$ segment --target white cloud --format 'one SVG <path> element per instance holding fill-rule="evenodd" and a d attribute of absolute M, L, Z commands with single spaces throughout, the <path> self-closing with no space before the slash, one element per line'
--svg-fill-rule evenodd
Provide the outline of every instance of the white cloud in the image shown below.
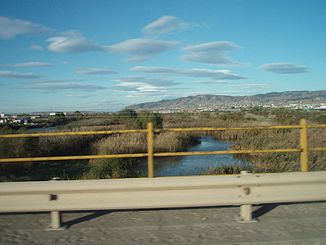
<path fill-rule="evenodd" d="M 160 95 L 165 94 L 169 92 L 169 87 L 179 84 L 172 80 L 168 80 L 159 78 L 137 77 L 125 77 L 118 79 L 114 81 L 119 83 L 115 86 L 118 91 L 123 91 L 128 92 L 128 96 L 131 97 L 147 95 L 155 95 L 153 94 Z"/>
<path fill-rule="evenodd" d="M 224 52 L 234 50 L 241 47 L 229 41 L 215 41 L 193 45 L 188 45 L 183 49 L 187 54 L 183 56 L 183 60 L 204 63 L 218 65 L 233 65 L 238 63 L 224 54 L 226 53 Z"/>
<path fill-rule="evenodd" d="M 32 73 L 26 73 L 10 71 L 4 70 L 0 70 L 0 78 L 4 77 L 5 78 L 9 78 L 26 79 L 33 79 L 40 78 L 40 76 L 38 75 L 36 75 Z"/>
<path fill-rule="evenodd" d="M 136 91 L 144 93 L 163 92 L 167 91 L 165 87 L 162 87 L 149 84 L 145 83 L 124 82 L 123 82 L 122 82 L 115 86 L 119 89 L 123 91 L 129 91 L 134 92 Z"/>
<path fill-rule="evenodd" d="M 195 81 L 195 83 L 202 84 L 227 84 L 230 82 L 223 80 L 219 80 L 209 79 L 207 80 L 201 80 Z"/>
<path fill-rule="evenodd" d="M 246 77 L 231 72 L 231 71 L 227 70 L 223 70 L 203 69 L 196 68 L 190 69 L 180 69 L 174 68 L 156 67 L 136 66 L 131 68 L 132 71 L 135 71 L 149 73 L 156 73 L 172 75 L 178 75 L 198 78 L 199 77 L 206 78 L 210 78 L 216 80 L 232 80 L 245 79 Z"/>
<path fill-rule="evenodd" d="M 133 83 L 144 83 L 153 85 L 158 86 L 164 86 L 164 87 L 177 85 L 180 84 L 170 79 L 155 78 L 147 77 L 131 76 L 129 77 L 125 77 L 114 80 L 114 81 L 118 82 Z"/>
<path fill-rule="evenodd" d="M 45 49 L 40 45 L 38 45 L 34 44 L 30 46 L 30 49 L 38 51 L 42 51 Z"/>
<path fill-rule="evenodd" d="M 106 87 L 98 85 L 90 84 L 86 83 L 70 82 L 64 82 L 60 83 L 50 82 L 46 81 L 48 82 L 40 82 L 33 84 L 28 85 L 27 88 L 30 89 L 45 91 L 49 92 L 58 91 L 63 91 L 67 90 L 76 91 L 81 91 L 94 92 L 100 90 L 106 89 Z"/>
<path fill-rule="evenodd" d="M 181 20 L 173 16 L 163 16 L 158 19 L 150 23 L 143 28 L 142 31 L 144 34 L 153 35 L 158 35 L 165 34 L 177 31 L 181 31 L 190 28 L 192 25 Z"/>
<path fill-rule="evenodd" d="M 214 42 L 210 42 L 193 45 L 189 45 L 184 48 L 184 51 L 191 52 L 221 52 L 223 51 L 232 50 L 240 48 L 241 47 L 229 41 L 212 41 Z"/>
<path fill-rule="evenodd" d="M 177 46 L 177 42 L 172 41 L 168 41 L 149 39 L 130 39 L 114 45 L 109 46 L 108 49 L 113 52 L 122 53 L 126 54 L 129 56 L 128 61 L 141 61 L 150 59 L 162 52 L 167 51 L 173 49 Z"/>
<path fill-rule="evenodd" d="M 64 83 L 68 83 L 81 82 L 85 80 L 79 79 L 49 79 L 47 80 L 37 80 L 33 81 L 33 84 L 49 84 Z"/>
<path fill-rule="evenodd" d="M 207 95 L 211 95 L 213 94 L 218 95 L 235 96 L 240 92 L 236 90 L 219 90 L 213 91 L 209 90 L 211 91 L 205 91 L 189 92 L 185 93 L 181 95 L 181 97 L 194 96 Z"/>
<path fill-rule="evenodd" d="M 50 51 L 57 52 L 63 52 L 76 53 L 92 51 L 103 51 L 106 49 L 102 46 L 99 46 L 85 38 L 82 34 L 79 33 L 74 31 L 69 31 L 71 32 L 66 32 L 56 36 L 50 38 L 46 40 L 48 43 L 48 48 Z"/>
<path fill-rule="evenodd" d="M 3 39 L 9 39 L 14 38 L 17 36 L 27 34 L 34 34 L 51 31 L 49 30 L 52 30 L 40 24 L 33 23 L 29 21 L 25 20 L 15 19 L 7 18 L 9 17 L 0 16 L 0 38 Z"/>
<path fill-rule="evenodd" d="M 244 89 L 265 89 L 269 87 L 269 85 L 268 84 L 264 84 L 260 83 L 260 84 L 253 83 L 251 84 L 240 84 L 239 86 Z"/>
<path fill-rule="evenodd" d="M 25 62 L 23 63 L 11 64 L 7 66 L 14 67 L 22 68 L 35 67 L 49 67 L 53 66 L 53 64 L 46 62 L 40 62 L 33 61 L 29 62 Z"/>
<path fill-rule="evenodd" d="M 103 75 L 116 74 L 118 73 L 110 69 L 106 68 L 80 68 L 76 70 L 76 74 L 89 75 Z"/>
<path fill-rule="evenodd" d="M 271 87 L 267 84 L 263 83 L 240 83 L 238 84 L 229 84 L 230 87 L 236 87 L 242 89 L 254 89 L 258 90 L 265 89 Z"/>
<path fill-rule="evenodd" d="M 67 94 L 68 97 L 74 97 L 81 98 L 85 98 L 89 97 L 89 94 L 79 93 L 70 93 L 72 94 Z"/>
<path fill-rule="evenodd" d="M 280 74 L 291 74 L 304 73 L 309 72 L 308 68 L 303 66 L 290 63 L 268 63 L 270 64 L 265 64 L 261 66 L 265 71 L 267 71 Z"/>

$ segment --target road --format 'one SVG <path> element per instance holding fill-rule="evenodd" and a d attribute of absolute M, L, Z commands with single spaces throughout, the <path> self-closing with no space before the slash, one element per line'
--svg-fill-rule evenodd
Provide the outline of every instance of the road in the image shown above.
<path fill-rule="evenodd" d="M 314 203 L 256 206 L 254 214 L 260 221 L 256 223 L 242 224 L 235 222 L 239 211 L 239 207 L 228 207 L 185 209 L 148 210 L 137 211 L 93 212 L 64 213 L 63 220 L 69 229 L 62 231 L 44 231 L 50 220 L 48 213 L 28 214 L 0 214 L 0 244 L 123 244 L 246 244 L 326 244 L 326 202 Z"/>

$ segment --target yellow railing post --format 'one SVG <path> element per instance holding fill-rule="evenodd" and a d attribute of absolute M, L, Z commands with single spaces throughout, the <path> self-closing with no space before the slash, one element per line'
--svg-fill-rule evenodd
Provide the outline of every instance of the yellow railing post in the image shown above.
<path fill-rule="evenodd" d="M 301 125 L 300 132 L 300 148 L 301 146 L 300 161 L 301 171 L 303 172 L 307 172 L 308 170 L 308 140 L 307 127 L 307 123 L 305 119 L 301 119 L 300 122 L 300 127 Z"/>
<path fill-rule="evenodd" d="M 153 124 L 152 122 L 148 122 L 147 125 L 147 144 L 148 162 L 148 168 L 147 166 L 148 172 L 148 176 L 149 178 L 153 178 L 154 176 L 154 167 L 153 150 Z"/>

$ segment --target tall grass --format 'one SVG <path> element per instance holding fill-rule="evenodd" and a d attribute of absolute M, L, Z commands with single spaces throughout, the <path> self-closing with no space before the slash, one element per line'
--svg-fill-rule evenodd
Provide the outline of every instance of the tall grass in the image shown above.
<path fill-rule="evenodd" d="M 230 127 L 278 124 L 298 124 L 298 118 L 307 117 L 310 123 L 326 123 L 326 113 L 282 110 L 272 110 L 260 112 L 253 111 L 249 113 L 239 112 L 186 113 L 163 115 L 163 123 L 160 115 L 146 113 L 139 116 L 135 114 L 130 118 L 123 114 L 117 116 L 100 114 L 95 117 L 83 117 L 60 127 L 59 131 L 88 131 L 109 130 L 144 127 L 149 119 L 157 119 L 156 127 L 170 128 L 175 127 Z M 18 139 L 0 139 L 0 158 L 15 157 L 49 156 L 72 155 L 129 153 L 146 152 L 147 146 L 146 134 L 123 134 L 119 135 L 96 135 L 30 138 Z M 112 178 L 134 176 L 138 174 L 131 171 L 132 165 L 137 163 L 140 159 L 102 159 L 87 161 L 70 161 L 0 164 L 0 180 L 47 180 L 55 176 L 71 179 L 86 178 Z M 232 149 L 262 149 L 299 148 L 299 130 L 245 130 L 243 131 L 227 131 L 213 134 L 217 139 L 233 141 Z M 234 155 L 246 159 L 252 163 L 251 170 L 257 172 L 272 172 L 295 171 L 299 170 L 299 153 L 265 153 L 267 154 Z M 195 133 L 190 134 L 165 132 L 166 133 L 155 134 L 154 145 L 155 152 L 171 152 L 183 150 L 196 143 L 196 137 L 206 133 Z M 326 129 L 309 129 L 309 147 L 318 147 L 326 145 Z M 309 152 L 309 170 L 326 170 L 326 152 L 315 153 Z M 241 166 L 226 167 L 217 169 L 210 169 L 210 173 L 233 173 L 239 171 Z M 0 128 L 0 133 L 18 133 L 16 129 Z"/>
<path fill-rule="evenodd" d="M 254 130 L 232 131 L 228 131 L 216 133 L 215 136 L 217 139 L 233 141 L 234 143 L 232 147 L 235 150 L 260 149 L 277 149 L 300 148 L 299 143 L 299 129 L 274 129 L 272 130 Z M 300 153 L 260 153 L 258 154 L 254 154 L 236 155 L 236 156 L 250 161 L 252 165 L 252 170 L 255 172 L 275 172 L 300 171 Z M 326 170 L 326 156 L 325 152 L 319 152 L 317 153 L 309 152 L 309 170 Z M 310 147 L 325 146 L 326 140 L 326 131 L 322 129 L 311 129 L 308 134 L 309 138 L 309 142 L 308 143 Z"/>
<path fill-rule="evenodd" d="M 0 139 L 0 157 L 3 158 L 27 157 L 48 156 L 57 156 L 80 155 L 91 154 L 91 144 L 104 136 L 96 135 L 88 135 L 86 136 L 58 136 L 34 138 L 10 139 Z M 80 178 L 88 165 L 88 161 L 61 161 L 14 163 L 4 163 L 0 165 L 0 181 L 23 180 L 48 180 L 54 177 L 59 177 L 67 179 L 73 179 Z"/>
<path fill-rule="evenodd" d="M 105 138 L 99 140 L 92 145 L 92 150 L 93 154 L 100 154 L 145 153 L 147 150 L 147 138 L 146 134 L 120 134 Z M 138 163 L 140 159 L 95 159 L 90 161 L 89 170 L 85 173 L 84 178 L 113 178 L 134 176 L 138 174 L 132 171 L 132 165 Z M 198 141 L 196 138 L 184 133 L 178 133 L 166 132 L 155 135 L 154 140 L 154 152 L 173 152 L 183 150 L 189 146 L 197 143 Z"/>

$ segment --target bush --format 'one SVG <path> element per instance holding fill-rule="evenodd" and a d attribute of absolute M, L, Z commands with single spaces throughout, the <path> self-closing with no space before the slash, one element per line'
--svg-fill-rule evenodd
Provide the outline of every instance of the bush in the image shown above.
<path fill-rule="evenodd" d="M 146 134 L 120 134 L 101 139 L 94 143 L 92 147 L 92 152 L 97 155 L 108 154 L 144 153 L 147 152 L 147 138 Z M 84 176 L 86 178 L 112 178 L 136 176 L 140 174 L 133 171 L 133 165 L 139 162 L 138 158 L 129 158 L 125 159 L 94 159 L 89 162 L 89 168 L 87 172 Z M 169 151 L 171 152 L 183 150 L 189 145 L 199 143 L 197 139 L 186 134 L 168 132 L 155 135 L 154 142 L 154 152 L 160 152 Z"/>
<path fill-rule="evenodd" d="M 98 160 L 94 160 L 90 161 L 89 167 L 87 171 L 83 176 L 83 178 L 90 179 L 98 179 L 117 178 L 121 178 L 130 177 L 132 174 L 131 168 L 132 168 L 133 161 L 129 159 L 96 159 Z"/>
<path fill-rule="evenodd" d="M 230 131 L 220 132 L 215 134 L 215 137 L 222 140 L 229 140 L 235 142 L 232 146 L 233 150 L 263 149 L 279 149 L 300 148 L 299 143 L 299 130 L 293 129 L 274 129 L 272 130 L 252 130 Z M 253 171 L 258 172 L 277 172 L 300 171 L 300 153 L 260 153 L 258 154 L 234 155 L 237 157 L 250 161 L 253 166 Z M 326 129 L 309 129 L 308 135 L 309 139 L 308 143 L 309 147 L 321 147 L 326 145 Z M 325 152 L 309 152 L 309 170 L 326 170 L 326 156 Z"/>
<path fill-rule="evenodd" d="M 214 175 L 231 174 L 240 174 L 242 170 L 245 170 L 251 172 L 251 168 L 245 167 L 244 165 L 240 165 L 236 164 L 237 165 L 224 165 L 214 168 L 209 168 L 207 172 L 205 174 L 210 175 Z"/>

